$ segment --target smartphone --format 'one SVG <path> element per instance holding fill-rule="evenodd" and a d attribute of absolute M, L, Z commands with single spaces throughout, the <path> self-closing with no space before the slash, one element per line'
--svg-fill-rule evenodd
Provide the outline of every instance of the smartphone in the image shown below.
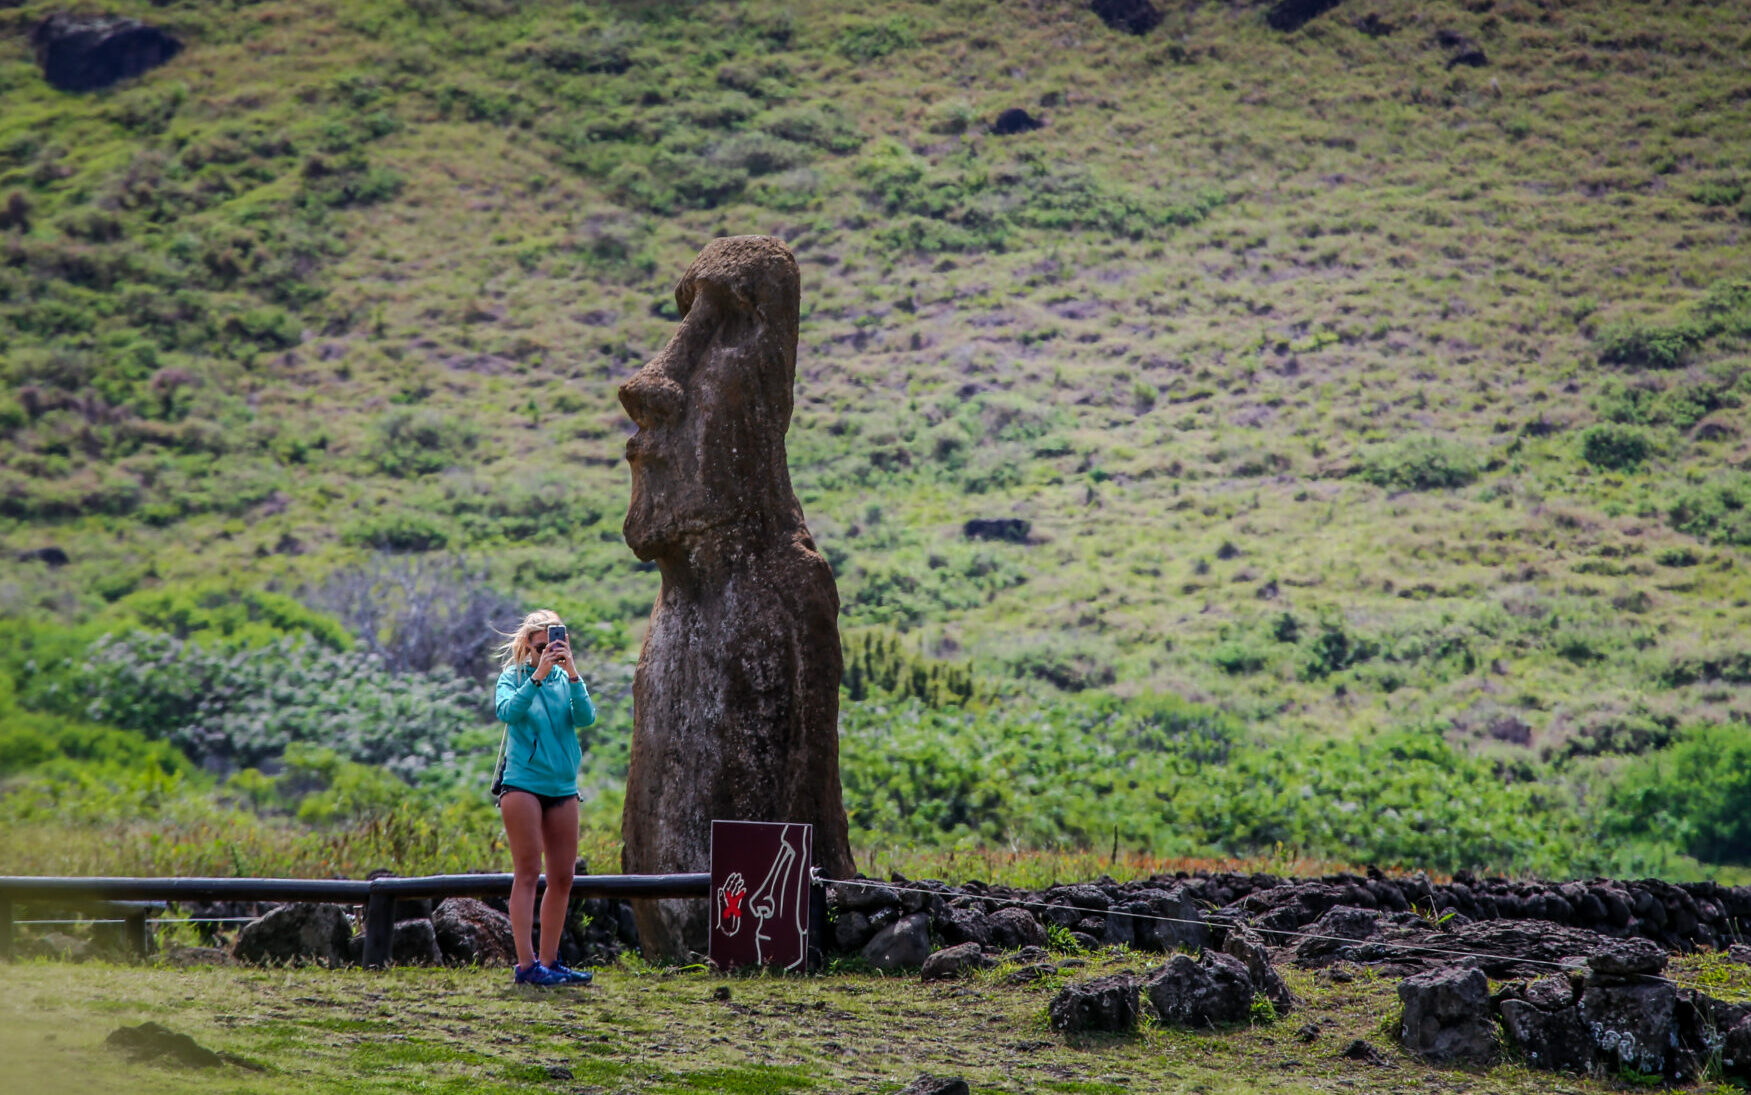
<path fill-rule="evenodd" d="M 550 644 L 555 643 L 562 643 L 567 641 L 567 630 L 565 625 L 559 624 L 554 625 L 548 625 L 547 632 L 547 639 Z"/>

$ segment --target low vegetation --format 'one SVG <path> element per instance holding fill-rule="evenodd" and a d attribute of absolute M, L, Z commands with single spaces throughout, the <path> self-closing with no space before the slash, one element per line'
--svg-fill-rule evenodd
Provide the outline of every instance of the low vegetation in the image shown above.
<path fill-rule="evenodd" d="M 1736 876 L 1751 859 L 1736 744 L 1745 734 L 1751 547 L 1751 284 L 1743 5 L 1527 2 L 1340 8 L 1282 34 L 1252 4 L 1178 6 L 1142 36 L 1112 31 L 1083 6 L 982 3 L 615 5 L 367 0 L 208 7 L 119 0 L 110 7 L 166 26 L 188 46 L 171 64 L 102 93 L 54 92 L 39 77 L 26 32 L 56 4 L 29 0 L 0 14 L 0 511 L 2 869 L 349 871 L 395 862 L 473 866 L 502 860 L 481 786 L 496 738 L 483 702 L 491 627 L 551 604 L 585 637 L 603 719 L 586 744 L 590 855 L 613 859 L 633 656 L 658 580 L 621 542 L 623 418 L 613 391 L 673 329 L 672 279 L 712 235 L 774 231 L 798 253 L 806 287 L 791 453 L 797 492 L 841 587 L 848 663 L 842 732 L 848 802 L 866 862 L 910 862 L 1004 846 L 1085 858 L 1277 855 L 1568 874 L 1605 870 Z M 968 518 L 1013 522 L 1016 535 L 969 536 Z M 1451 41 L 1475 44 L 1482 66 L 1451 64 Z M 996 133 L 1012 107 L 1043 124 Z"/>

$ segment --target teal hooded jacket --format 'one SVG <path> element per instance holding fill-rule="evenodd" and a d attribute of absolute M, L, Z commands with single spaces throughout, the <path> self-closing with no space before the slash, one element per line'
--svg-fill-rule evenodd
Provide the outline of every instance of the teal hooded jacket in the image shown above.
<path fill-rule="evenodd" d="M 594 724 L 597 712 L 584 682 L 570 682 L 563 671 L 555 669 L 538 685 L 533 679 L 533 667 L 524 665 L 507 668 L 499 676 L 495 691 L 495 710 L 498 718 L 507 724 L 505 766 L 502 778 L 504 785 L 540 795 L 565 797 L 577 794 L 577 775 L 582 759 L 577 731 Z"/>

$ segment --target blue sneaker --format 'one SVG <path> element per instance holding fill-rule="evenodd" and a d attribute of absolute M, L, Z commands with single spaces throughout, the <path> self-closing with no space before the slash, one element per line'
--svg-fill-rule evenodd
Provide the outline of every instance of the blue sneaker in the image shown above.
<path fill-rule="evenodd" d="M 586 985 L 593 982 L 593 973 L 589 970 L 573 970 L 556 960 L 548 969 L 564 976 L 568 983 Z"/>
<path fill-rule="evenodd" d="M 566 975 L 558 970 L 547 967 L 537 961 L 527 968 L 514 967 L 514 983 L 520 985 L 530 985 L 546 987 L 563 985 L 572 983 Z"/>

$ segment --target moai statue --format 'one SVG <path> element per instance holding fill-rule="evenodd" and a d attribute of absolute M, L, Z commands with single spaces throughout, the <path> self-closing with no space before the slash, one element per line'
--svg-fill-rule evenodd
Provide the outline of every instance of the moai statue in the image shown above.
<path fill-rule="evenodd" d="M 810 823 L 814 828 L 814 864 L 830 878 L 848 878 L 853 871 L 838 765 L 837 718 L 842 659 L 837 623 L 839 603 L 832 572 L 813 542 L 789 479 L 785 443 L 792 410 L 799 313 L 800 272 L 790 251 L 775 237 L 716 238 L 701 252 L 675 288 L 682 323 L 665 348 L 620 388 L 620 401 L 639 428 L 626 447 L 633 485 L 623 536 L 639 559 L 657 562 L 662 582 L 633 680 L 634 728 L 623 820 L 623 869 L 629 873 L 702 872 L 708 870 L 713 819 Z M 706 950 L 706 901 L 635 901 L 641 943 L 647 957 L 678 960 Z"/>

